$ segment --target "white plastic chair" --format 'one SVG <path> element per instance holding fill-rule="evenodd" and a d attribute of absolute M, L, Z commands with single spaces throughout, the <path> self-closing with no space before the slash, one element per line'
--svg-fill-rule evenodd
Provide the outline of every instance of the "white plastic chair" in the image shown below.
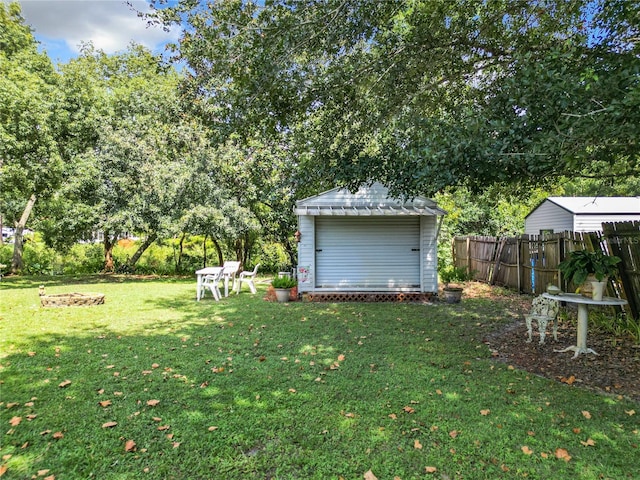
<path fill-rule="evenodd" d="M 224 269 L 220 269 L 217 273 L 209 275 L 205 275 L 202 281 L 202 285 L 203 293 L 208 288 L 211 292 L 215 300 L 218 301 L 221 299 L 221 293 L 219 289 L 219 282 L 223 277 L 224 273 Z"/>
<path fill-rule="evenodd" d="M 240 273 L 238 280 L 236 289 L 236 293 L 239 294 L 241 290 L 243 280 L 249 287 L 252 294 L 256 294 L 257 292 L 254 282 L 260 264 L 257 264 L 252 271 L 244 271 Z"/>
<path fill-rule="evenodd" d="M 225 261 L 223 267 L 223 274 L 225 282 L 225 297 L 227 297 L 229 291 L 228 287 L 229 279 L 233 280 L 232 281 L 232 288 L 231 286 L 232 292 L 235 288 L 236 282 L 236 275 L 240 267 L 241 262 L 237 261 Z"/>

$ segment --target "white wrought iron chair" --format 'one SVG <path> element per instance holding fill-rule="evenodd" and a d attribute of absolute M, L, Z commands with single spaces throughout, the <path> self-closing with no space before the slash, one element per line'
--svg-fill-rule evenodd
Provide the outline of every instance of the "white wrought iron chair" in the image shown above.
<path fill-rule="evenodd" d="M 236 293 L 239 294 L 241 290 L 242 284 L 243 281 L 247 283 L 252 294 L 256 294 L 257 292 L 254 282 L 260 264 L 257 264 L 252 271 L 242 271 L 239 275 L 238 280 L 236 286 Z"/>
<path fill-rule="evenodd" d="M 544 344 L 546 335 L 546 329 L 549 322 L 553 322 L 553 337 L 557 342 L 557 331 L 558 325 L 557 316 L 559 308 L 559 303 L 555 300 L 549 299 L 542 296 L 537 296 L 532 303 L 532 308 L 529 314 L 525 315 L 525 319 L 528 333 L 528 338 L 527 343 L 532 342 L 532 322 L 534 319 L 537 323 L 540 336 L 539 344 Z"/>
<path fill-rule="evenodd" d="M 207 287 L 211 292 L 215 300 L 218 301 L 221 299 L 221 293 L 219 287 L 219 281 L 223 278 L 224 272 L 224 268 L 221 268 L 218 272 L 214 274 L 206 275 L 203 278 L 201 287 L 203 291 L 201 295 L 203 297 Z"/>

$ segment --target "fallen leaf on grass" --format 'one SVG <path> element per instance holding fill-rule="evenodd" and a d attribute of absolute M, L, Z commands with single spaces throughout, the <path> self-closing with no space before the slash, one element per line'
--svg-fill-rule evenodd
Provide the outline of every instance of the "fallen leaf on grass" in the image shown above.
<path fill-rule="evenodd" d="M 42 469 L 44 470 L 40 470 L 37 472 L 37 476 L 44 476 L 48 474 L 50 470 L 48 469 Z"/>
<path fill-rule="evenodd" d="M 525 445 L 526 446 L 521 447 L 522 452 L 527 455 L 531 455 L 533 452 L 529 447 Z"/>
<path fill-rule="evenodd" d="M 437 470 L 437 468 L 432 466 L 426 466 L 425 469 L 426 473 L 435 473 Z"/>
<path fill-rule="evenodd" d="M 57 440 L 64 438 L 64 434 L 62 432 L 58 431 L 53 434 L 52 437 Z"/>
<path fill-rule="evenodd" d="M 572 459 L 567 450 L 562 448 L 558 448 L 557 450 L 556 448 L 555 455 L 557 459 L 565 460 L 563 461 L 568 462 Z"/>
<path fill-rule="evenodd" d="M 165 431 L 169 429 L 171 427 L 168 425 L 163 425 L 165 426 L 160 426 L 156 429 L 159 431 Z"/>
<path fill-rule="evenodd" d="M 117 425 L 117 422 L 113 421 L 109 422 L 107 422 L 102 425 L 102 428 L 111 428 Z"/>
<path fill-rule="evenodd" d="M 458 436 L 459 432 L 455 430 L 449 432 L 449 436 L 452 438 L 456 438 Z"/>
<path fill-rule="evenodd" d="M 208 429 L 208 431 L 214 431 L 218 429 L 220 427 L 214 426 L 210 426 Z"/>
<path fill-rule="evenodd" d="M 66 380 L 62 382 L 59 385 L 60 388 L 64 388 L 68 386 L 72 383 L 70 380 Z"/>
<path fill-rule="evenodd" d="M 490 411 L 490 409 L 482 409 L 484 410 L 480 410 L 480 412 L 482 416 L 486 416 L 489 415 Z"/>
<path fill-rule="evenodd" d="M 344 361 L 346 357 L 344 356 L 346 355 L 340 354 L 338 357 L 338 361 L 342 362 L 343 361 Z"/>
<path fill-rule="evenodd" d="M 369 471 L 365 472 L 364 477 L 365 480 L 377 480 L 377 478 L 370 469 Z"/>
<path fill-rule="evenodd" d="M 158 400 L 152 399 L 154 400 L 149 400 L 146 402 L 148 406 L 155 406 L 159 404 L 161 402 Z"/>
<path fill-rule="evenodd" d="M 128 440 L 125 445 L 125 450 L 126 452 L 130 452 L 135 451 L 136 447 L 136 443 L 132 440 Z"/>
<path fill-rule="evenodd" d="M 571 385 L 576 381 L 576 377 L 573 375 L 569 376 L 571 377 L 562 377 L 560 381 L 569 385 Z"/>
<path fill-rule="evenodd" d="M 113 405 L 112 404 L 111 400 L 103 400 L 105 401 L 100 401 L 99 404 L 101 407 L 105 408 L 111 405 Z"/>
<path fill-rule="evenodd" d="M 3 476 L 6 472 L 8 468 L 7 465 L 0 465 L 0 476 Z"/>
<path fill-rule="evenodd" d="M 22 417 L 19 417 L 16 416 L 12 417 L 10 421 L 9 420 L 10 425 L 14 427 L 20 424 L 22 420 Z"/>
<path fill-rule="evenodd" d="M 409 414 L 411 414 L 415 413 L 415 409 L 409 406 L 405 406 L 403 409 L 403 411 Z"/>
<path fill-rule="evenodd" d="M 417 440 L 418 439 L 414 440 L 414 449 L 422 449 L 423 447 L 423 446 L 420 442 L 421 441 Z"/>
<path fill-rule="evenodd" d="M 392 413 L 388 415 L 388 417 L 394 420 L 397 419 L 397 415 L 394 413 Z"/>
<path fill-rule="evenodd" d="M 591 415 L 589 411 L 582 411 L 582 415 L 587 419 L 591 419 Z"/>
<path fill-rule="evenodd" d="M 631 409 L 633 410 L 625 410 L 625 413 L 629 415 L 630 416 L 632 416 L 636 414 L 635 410 Z"/>
<path fill-rule="evenodd" d="M 584 446 L 595 446 L 595 441 L 592 439 L 590 438 L 586 441 L 581 441 L 580 443 Z"/>

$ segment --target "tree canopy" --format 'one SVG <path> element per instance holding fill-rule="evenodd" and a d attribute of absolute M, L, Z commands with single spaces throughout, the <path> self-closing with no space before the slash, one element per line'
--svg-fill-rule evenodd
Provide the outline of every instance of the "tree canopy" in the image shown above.
<path fill-rule="evenodd" d="M 46 54 L 38 52 L 36 42 L 29 27 L 25 25 L 18 4 L 1 4 L 0 9 L 0 191 L 0 215 L 5 218 L 16 228 L 14 253 L 11 268 L 14 272 L 20 269 L 22 264 L 22 232 L 37 200 L 44 199 L 52 195 L 62 180 L 62 159 L 57 140 L 62 124 L 61 104 L 57 86 L 59 78 Z"/>
<path fill-rule="evenodd" d="M 158 0 L 152 20 L 167 23 L 178 22 L 185 27 L 175 53 L 189 71 L 183 89 L 198 112 L 221 132 L 237 131 L 280 136 L 285 134 L 307 178 L 353 186 L 376 179 L 388 185 L 393 193 L 430 195 L 449 186 L 466 186 L 478 191 L 492 184 L 544 185 L 563 176 L 628 177 L 640 174 L 638 136 L 640 102 L 638 42 L 640 25 L 637 3 L 626 0 L 517 1 L 441 0 L 388 0 L 380 3 L 355 0 L 297 0 L 202 2 L 183 0 L 170 7 Z"/>

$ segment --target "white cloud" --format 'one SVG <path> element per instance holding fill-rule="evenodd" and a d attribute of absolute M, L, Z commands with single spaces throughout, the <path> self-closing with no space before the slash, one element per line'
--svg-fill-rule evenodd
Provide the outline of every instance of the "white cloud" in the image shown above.
<path fill-rule="evenodd" d="M 123 0 L 19 0 L 23 17 L 46 48 L 48 41 L 59 43 L 63 41 L 71 52 L 77 54 L 81 43 L 91 41 L 95 47 L 109 53 L 124 50 L 130 42 L 134 41 L 156 51 L 167 42 L 176 40 L 179 32 L 168 33 L 158 26 L 148 27 L 146 21 L 142 18 Z M 148 3 L 143 0 L 130 1 L 135 10 L 147 12 L 149 8 Z M 2 0 L 5 4 L 8 0 Z"/>

